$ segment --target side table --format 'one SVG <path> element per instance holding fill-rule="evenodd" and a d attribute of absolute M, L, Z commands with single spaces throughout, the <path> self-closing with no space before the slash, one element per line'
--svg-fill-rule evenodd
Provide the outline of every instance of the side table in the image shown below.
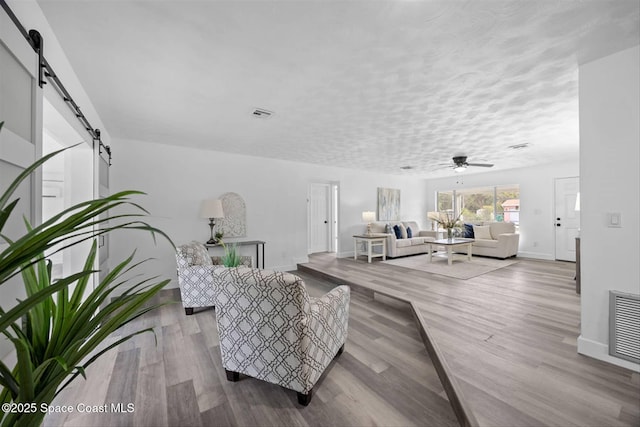
<path fill-rule="evenodd" d="M 256 268 L 260 268 L 260 262 L 263 270 L 265 267 L 265 251 L 264 246 L 266 242 L 259 240 L 253 240 L 249 241 L 231 241 L 224 243 L 228 245 L 247 246 L 255 246 L 256 252 Z M 210 248 L 215 248 L 217 247 L 222 248 L 222 244 L 219 243 L 215 244 L 205 244 L 205 247 Z M 259 249 L 260 245 L 262 250 L 262 257 L 260 258 L 260 254 Z"/>
<path fill-rule="evenodd" d="M 387 234 L 381 233 L 372 233 L 370 234 L 354 235 L 354 260 L 356 260 L 359 255 L 367 255 L 368 259 L 368 263 L 371 263 L 372 258 L 377 257 L 382 257 L 383 260 L 386 260 L 386 248 Z M 381 253 L 375 253 L 373 250 L 374 247 L 381 247 Z M 360 242 L 364 247 L 364 251 L 359 251 Z"/>

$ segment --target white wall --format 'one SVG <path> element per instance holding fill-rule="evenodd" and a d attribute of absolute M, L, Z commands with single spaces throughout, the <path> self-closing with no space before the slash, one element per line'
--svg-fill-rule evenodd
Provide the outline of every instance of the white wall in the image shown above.
<path fill-rule="evenodd" d="M 208 220 L 198 218 L 199 205 L 204 198 L 216 198 L 227 192 L 236 192 L 245 200 L 247 211 L 247 239 L 266 240 L 266 268 L 281 270 L 296 269 L 296 263 L 307 261 L 307 206 L 308 186 L 310 182 L 340 182 L 339 231 L 339 251 L 343 254 L 353 254 L 352 234 L 364 232 L 366 228 L 361 217 L 364 210 L 377 210 L 377 186 L 401 189 L 401 210 L 403 219 L 415 219 L 426 225 L 425 183 L 423 179 L 379 174 L 286 161 L 126 140 L 114 139 L 115 155 L 111 172 L 112 180 L 112 191 L 131 189 L 141 190 L 149 194 L 137 200 L 153 214 L 149 222 L 168 233 L 177 245 L 194 240 L 205 242 L 209 236 Z M 112 238 L 110 252 L 112 265 L 130 253 L 137 245 L 140 257 L 154 257 L 159 259 L 148 267 L 148 272 L 175 278 L 175 258 L 172 248 L 163 242 L 155 247 L 149 238 L 131 239 L 130 235 L 115 234 Z"/>
<path fill-rule="evenodd" d="M 450 177 L 431 180 L 427 182 L 428 206 L 430 211 L 435 210 L 435 192 L 440 191 L 459 189 L 466 189 L 487 186 L 518 184 L 520 188 L 520 227 L 519 256 L 541 259 L 555 260 L 554 192 L 555 178 L 572 177 L 579 175 L 578 158 L 557 163 L 533 167 L 476 174 L 461 173 Z"/>
<path fill-rule="evenodd" d="M 640 294 L 640 262 L 639 206 L 640 116 L 640 63 L 639 46 L 632 48 L 581 66 L 579 93 L 580 100 L 581 190 L 581 221 L 582 329 L 578 344 L 578 352 L 586 355 L 638 370 L 640 366 L 608 355 L 608 306 L 609 290 L 616 290 L 636 294 Z M 622 228 L 607 227 L 607 215 L 611 212 L 622 213 Z"/>

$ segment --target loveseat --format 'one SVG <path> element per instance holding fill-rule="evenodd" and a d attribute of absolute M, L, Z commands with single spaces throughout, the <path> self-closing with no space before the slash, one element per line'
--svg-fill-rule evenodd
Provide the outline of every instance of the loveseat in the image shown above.
<path fill-rule="evenodd" d="M 428 253 L 429 247 L 427 242 L 436 240 L 437 235 L 436 231 L 420 230 L 416 221 L 404 221 L 400 222 L 375 222 L 371 224 L 371 229 L 372 233 L 388 233 L 386 245 L 387 257 L 397 257 L 424 253 Z M 397 237 L 392 227 L 397 226 L 401 229 L 404 227 L 404 235 L 401 234 L 400 238 Z M 412 237 L 407 237 L 409 232 Z"/>
<path fill-rule="evenodd" d="M 516 231 L 515 224 L 507 222 L 485 222 L 478 224 L 472 224 L 473 234 L 467 234 L 463 237 L 469 237 L 474 239 L 472 247 L 472 255 L 486 256 L 504 259 L 518 255 L 519 235 Z M 466 247 L 456 247 L 456 252 L 461 253 L 466 253 Z M 466 227 L 468 231 L 470 227 Z"/>

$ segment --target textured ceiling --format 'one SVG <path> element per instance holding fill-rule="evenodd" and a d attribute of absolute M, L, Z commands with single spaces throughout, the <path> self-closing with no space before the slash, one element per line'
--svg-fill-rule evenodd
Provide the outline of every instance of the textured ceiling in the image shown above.
<path fill-rule="evenodd" d="M 639 0 L 591 1 L 208 1 L 38 1 L 111 136 L 115 137 L 391 173 L 436 176 L 454 173 L 443 166 L 455 155 L 468 155 L 468 162 L 494 162 L 493 170 L 534 165 L 578 157 L 578 65 L 640 43 Z M 275 112 L 269 119 L 252 117 L 255 107 Z M 528 143 L 529 147 L 515 151 L 508 146 Z"/>

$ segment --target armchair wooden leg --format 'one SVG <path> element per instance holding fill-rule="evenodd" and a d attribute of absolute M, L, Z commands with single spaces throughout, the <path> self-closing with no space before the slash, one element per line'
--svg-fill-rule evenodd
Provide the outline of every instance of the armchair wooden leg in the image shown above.
<path fill-rule="evenodd" d="M 238 372 L 230 371 L 225 369 L 226 377 L 228 381 L 235 382 L 239 381 L 239 374 Z"/>
<path fill-rule="evenodd" d="M 307 394 L 302 394 L 304 393 L 297 392 L 298 403 L 304 406 L 308 406 L 312 398 L 313 390 L 309 390 Z"/>
<path fill-rule="evenodd" d="M 346 343 L 342 345 L 339 349 L 335 357 L 333 358 L 336 358 L 342 354 L 344 352 L 345 346 Z"/>
<path fill-rule="evenodd" d="M 192 315 L 193 313 L 193 308 L 185 308 L 185 314 L 188 315 Z"/>

